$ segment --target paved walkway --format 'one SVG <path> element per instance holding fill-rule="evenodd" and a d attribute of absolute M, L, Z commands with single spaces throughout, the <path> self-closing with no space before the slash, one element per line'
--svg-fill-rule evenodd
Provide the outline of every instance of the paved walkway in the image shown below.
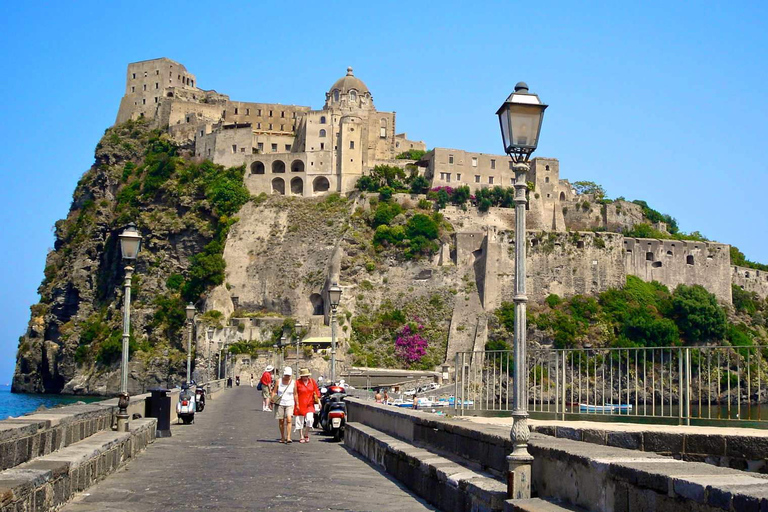
<path fill-rule="evenodd" d="M 259 394 L 256 389 L 246 386 L 227 391 L 208 402 L 206 410 L 196 416 L 196 424 L 173 426 L 171 438 L 159 439 L 125 467 L 80 495 L 62 510 L 69 512 L 96 512 L 129 511 L 133 512 L 206 510 L 225 511 L 320 511 L 337 510 L 396 512 L 435 510 L 391 479 L 352 454 L 342 444 L 330 442 L 324 435 L 312 434 L 310 444 L 280 444 L 277 423 L 271 413 L 262 412 Z"/>

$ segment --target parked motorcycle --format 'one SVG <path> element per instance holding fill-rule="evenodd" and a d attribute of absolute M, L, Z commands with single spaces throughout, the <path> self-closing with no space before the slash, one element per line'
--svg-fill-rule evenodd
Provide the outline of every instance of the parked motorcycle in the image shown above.
<path fill-rule="evenodd" d="M 204 410 L 206 401 L 206 392 L 204 386 L 197 386 L 195 392 L 196 411 L 201 412 Z"/>
<path fill-rule="evenodd" d="M 194 415 L 196 411 L 195 394 L 190 391 L 188 383 L 183 383 L 176 409 L 179 420 L 188 425 L 194 421 Z"/>
<path fill-rule="evenodd" d="M 328 434 L 333 436 L 334 441 L 339 441 L 343 438 L 346 421 L 346 405 L 344 401 L 346 394 L 344 388 L 340 386 L 330 386 L 321 390 L 321 397 L 320 412 L 318 415 L 318 422 L 320 427 Z"/>

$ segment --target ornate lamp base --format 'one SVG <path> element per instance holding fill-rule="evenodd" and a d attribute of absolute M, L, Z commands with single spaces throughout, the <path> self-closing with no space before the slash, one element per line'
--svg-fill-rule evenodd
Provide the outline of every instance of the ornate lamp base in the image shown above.
<path fill-rule="evenodd" d="M 119 394 L 118 403 L 118 412 L 116 416 L 116 423 L 118 432 L 129 432 L 129 416 L 127 410 L 129 403 L 129 395 L 126 391 Z"/>
<path fill-rule="evenodd" d="M 513 421 L 513 425 L 510 433 L 510 437 L 513 443 L 513 453 L 506 457 L 508 465 L 508 489 L 507 494 L 510 499 L 527 499 L 531 497 L 531 466 L 533 458 L 528 452 L 527 445 L 530 435 L 529 429 L 527 423 L 528 415 L 526 411 L 515 411 L 512 413 Z"/>

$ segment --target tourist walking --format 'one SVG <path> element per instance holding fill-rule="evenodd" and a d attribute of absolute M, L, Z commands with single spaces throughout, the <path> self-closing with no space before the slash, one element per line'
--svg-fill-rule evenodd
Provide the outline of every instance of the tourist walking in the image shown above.
<path fill-rule="evenodd" d="M 254 383 L 254 376 L 252 372 L 250 375 L 250 387 L 253 387 Z"/>
<path fill-rule="evenodd" d="M 274 384 L 272 390 L 272 396 L 271 400 L 275 411 L 275 415 L 278 420 L 281 437 L 280 443 L 292 444 L 291 433 L 291 426 L 293 413 L 297 404 L 296 385 L 293 379 L 292 367 L 285 367 L 283 373 L 283 377 Z"/>
<path fill-rule="evenodd" d="M 294 413 L 296 425 L 296 430 L 299 430 L 301 438 L 300 443 L 309 443 L 309 433 L 314 421 L 315 403 L 318 403 L 320 394 L 319 389 L 316 383 L 311 377 L 309 369 L 303 368 L 299 370 L 299 378 L 296 383 L 296 390 L 297 398 Z"/>
<path fill-rule="evenodd" d="M 382 398 L 383 404 L 388 405 L 389 399 L 388 390 L 385 388 L 383 392 L 383 396 Z"/>
<path fill-rule="evenodd" d="M 272 365 L 268 365 L 262 375 L 257 389 L 261 391 L 263 400 L 263 411 L 272 411 L 271 396 L 271 390 L 272 388 L 274 367 Z"/>

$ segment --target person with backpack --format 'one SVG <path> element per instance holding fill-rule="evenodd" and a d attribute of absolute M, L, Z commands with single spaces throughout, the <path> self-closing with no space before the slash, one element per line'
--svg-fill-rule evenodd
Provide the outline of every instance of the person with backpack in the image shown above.
<path fill-rule="evenodd" d="M 257 390 L 261 391 L 263 400 L 263 411 L 272 411 L 271 402 L 271 388 L 273 380 L 272 372 L 274 371 L 274 367 L 272 365 L 268 365 L 265 369 L 257 386 Z"/>

